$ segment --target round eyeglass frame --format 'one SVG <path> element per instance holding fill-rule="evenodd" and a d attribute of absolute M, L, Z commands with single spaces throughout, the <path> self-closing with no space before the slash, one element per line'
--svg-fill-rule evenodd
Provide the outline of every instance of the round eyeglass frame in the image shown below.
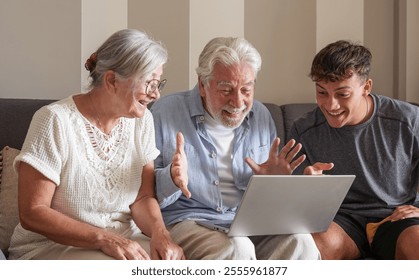
<path fill-rule="evenodd" d="M 167 79 L 160 80 L 156 79 L 151 79 L 153 80 L 150 80 L 145 83 L 146 87 L 145 91 L 146 95 L 153 94 L 158 89 L 159 93 L 160 92 L 164 89 L 166 82 L 167 84 Z M 149 87 L 150 85 L 153 81 L 157 81 L 159 83 L 153 87 Z"/>

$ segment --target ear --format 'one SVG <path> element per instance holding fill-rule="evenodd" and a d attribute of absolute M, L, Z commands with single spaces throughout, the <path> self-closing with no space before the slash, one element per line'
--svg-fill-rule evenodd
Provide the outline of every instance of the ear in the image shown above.
<path fill-rule="evenodd" d="M 108 91 L 114 92 L 116 89 L 116 79 L 115 72 L 110 70 L 109 70 L 105 72 L 103 78 L 103 83 L 105 87 Z"/>
<path fill-rule="evenodd" d="M 203 97 L 205 96 L 205 92 L 203 80 L 202 82 L 201 77 L 198 77 L 198 84 L 199 88 L 200 96 Z"/>
<path fill-rule="evenodd" d="M 364 93 L 366 96 L 370 94 L 372 90 L 372 87 L 373 83 L 372 79 L 367 79 L 366 83 L 365 81 L 364 89 Z"/>

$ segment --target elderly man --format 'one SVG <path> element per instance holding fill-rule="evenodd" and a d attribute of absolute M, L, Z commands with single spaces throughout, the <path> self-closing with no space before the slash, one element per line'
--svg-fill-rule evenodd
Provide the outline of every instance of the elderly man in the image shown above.
<path fill-rule="evenodd" d="M 294 141 L 289 141 L 279 153 L 278 149 L 280 140 L 276 136 L 274 123 L 267 108 L 259 102 L 254 100 L 255 83 L 257 74 L 261 66 L 261 58 L 258 52 L 249 42 L 242 38 L 213 38 L 205 47 L 199 57 L 199 65 L 197 69 L 198 85 L 190 91 L 167 95 L 153 105 L 152 111 L 155 122 L 156 136 L 156 144 L 161 153 L 155 163 L 156 189 L 165 222 L 173 238 L 184 250 L 186 257 L 190 259 L 317 259 L 321 256 L 310 234 L 243 237 L 228 237 L 226 234 L 197 225 L 194 220 L 231 220 L 234 216 L 248 182 L 252 174 L 290 174 L 306 158 L 303 156 L 293 159 L 302 147 Z"/>

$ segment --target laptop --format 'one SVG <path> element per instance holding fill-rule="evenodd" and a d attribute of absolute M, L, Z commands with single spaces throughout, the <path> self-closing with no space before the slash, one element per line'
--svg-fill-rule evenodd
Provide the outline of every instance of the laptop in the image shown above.
<path fill-rule="evenodd" d="M 291 234 L 322 232 L 327 230 L 354 180 L 356 175 L 253 175 L 249 182 L 233 221 L 197 220 L 196 223 L 214 230 L 222 231 L 231 236 L 245 236 Z"/>

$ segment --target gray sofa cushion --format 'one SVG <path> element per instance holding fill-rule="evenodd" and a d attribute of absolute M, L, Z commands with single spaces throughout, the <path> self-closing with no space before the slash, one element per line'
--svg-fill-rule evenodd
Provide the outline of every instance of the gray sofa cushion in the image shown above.
<path fill-rule="evenodd" d="M 301 116 L 317 107 L 316 103 L 296 103 L 280 105 L 275 104 L 271 103 L 263 103 L 268 108 L 275 123 L 277 131 L 277 135 L 281 140 L 280 148 L 282 148 L 285 143 L 289 140 L 289 131 L 294 121 Z"/>
<path fill-rule="evenodd" d="M 268 109 L 275 123 L 277 132 L 277 136 L 281 139 L 280 147 L 281 149 L 285 141 L 282 141 L 282 140 L 284 136 L 284 125 L 283 112 L 280 106 L 277 105 L 272 103 L 264 103 L 264 104 Z"/>
<path fill-rule="evenodd" d="M 281 109 L 283 113 L 284 129 L 284 138 L 285 142 L 289 140 L 289 131 L 294 121 L 306 113 L 313 110 L 317 107 L 317 104 L 313 103 L 294 103 L 290 104 L 280 105 Z"/>

